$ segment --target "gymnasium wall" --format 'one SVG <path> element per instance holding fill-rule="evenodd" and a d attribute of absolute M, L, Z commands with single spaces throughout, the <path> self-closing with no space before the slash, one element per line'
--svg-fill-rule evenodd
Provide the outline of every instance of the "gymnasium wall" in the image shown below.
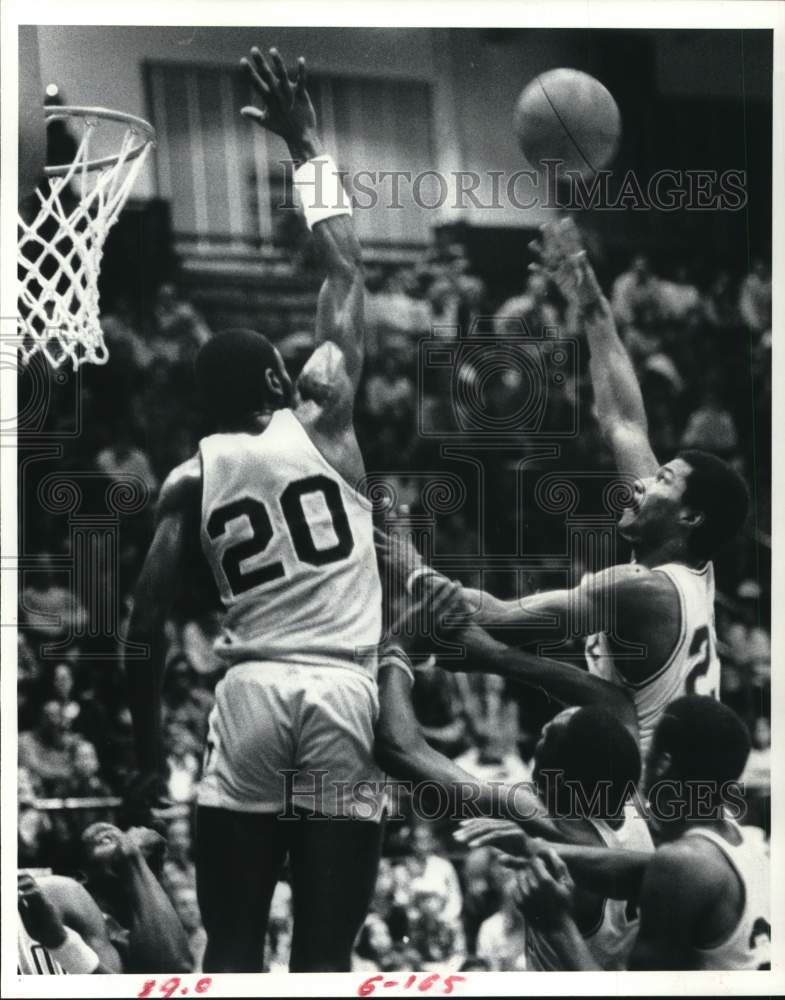
<path fill-rule="evenodd" d="M 771 45 L 769 32 L 516 30 L 507 32 L 473 29 L 218 28 L 45 26 L 39 29 L 44 82 L 57 82 L 69 103 L 101 104 L 148 116 L 144 77 L 145 60 L 232 67 L 252 44 L 277 44 L 289 59 L 300 53 L 306 56 L 314 74 L 418 80 L 431 86 L 431 166 L 446 175 L 456 171 L 503 171 L 506 177 L 526 167 L 511 126 L 512 107 L 523 85 L 539 71 L 565 64 L 594 73 L 608 85 L 620 104 L 626 132 L 616 171 L 651 169 L 651 163 L 682 164 L 712 166 L 721 161 L 726 138 L 715 125 L 736 113 L 748 119 L 763 108 L 763 122 L 770 113 Z M 503 195 L 501 208 L 444 209 L 428 214 L 434 223 L 464 221 L 477 226 L 533 226 L 544 220 L 546 210 L 514 208 Z M 156 194 L 154 171 L 148 166 L 135 192 L 143 198 Z M 689 122 L 674 122 L 680 142 L 670 142 L 672 109 L 692 107 Z M 524 180 L 514 191 L 524 201 L 532 191 Z M 639 218 L 632 223 L 642 234 L 649 222 Z M 478 195 L 486 203 L 490 192 L 484 187 Z M 768 205 L 762 203 L 758 214 L 765 220 Z M 717 50 L 723 54 L 719 73 Z M 744 148 L 733 156 L 744 159 Z"/>

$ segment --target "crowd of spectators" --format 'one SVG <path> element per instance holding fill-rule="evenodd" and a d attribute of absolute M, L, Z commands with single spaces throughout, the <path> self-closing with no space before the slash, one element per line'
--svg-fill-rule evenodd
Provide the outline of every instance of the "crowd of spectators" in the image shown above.
<path fill-rule="evenodd" d="M 715 451 L 740 469 L 753 487 L 754 511 L 744 535 L 718 562 L 717 626 L 723 665 L 723 696 L 749 723 L 755 747 L 746 776 L 756 804 L 755 822 L 765 826 L 769 786 L 770 647 L 768 590 L 769 448 L 771 417 L 771 274 L 762 260 L 754 261 L 747 275 L 718 270 L 699 287 L 679 265 L 666 278 L 641 254 L 619 275 L 603 275 L 623 338 L 642 381 L 655 451 L 665 459 L 682 445 Z M 503 301 L 491 301 L 462 246 L 445 241 L 408 266 L 368 265 L 366 312 L 368 354 L 356 421 L 370 476 L 384 478 L 395 517 L 426 511 L 423 488 L 430 478 L 451 475 L 464 483 L 463 499 L 433 513 L 433 558 L 514 553 L 519 519 L 542 553 L 564 550 L 564 518 L 540 517 L 530 504 L 523 515 L 507 482 L 533 446 L 523 433 L 519 444 L 483 456 L 485 503 L 479 505 L 471 460 L 442 455 L 437 430 L 471 455 L 455 405 L 455 383 L 478 380 L 477 364 L 469 360 L 460 371 L 418 373 L 423 337 L 451 337 L 456 326 L 468 331 L 475 316 L 496 317 L 484 334 L 491 346 L 523 322 L 530 336 L 552 328 L 561 343 L 580 336 L 572 318 L 538 275 L 529 277 Z M 75 871 L 79 835 L 95 818 L 115 818 L 135 760 L 120 658 L 107 657 L 90 626 L 91 604 L 67 574 L 71 556 L 67 516 L 32 507 L 25 514 L 25 536 L 36 540 L 35 557 L 21 579 L 19 650 L 19 863 Z M 176 286 L 167 283 L 145 315 L 129 299 L 118 300 L 103 321 L 111 359 L 104 368 L 85 372 L 80 388 L 81 433 L 68 441 L 61 468 L 121 482 L 132 476 L 143 483 L 149 499 L 141 509 L 119 516 L 115 588 L 123 634 L 131 590 L 150 536 L 154 498 L 169 469 L 191 455 L 203 430 L 191 383 L 191 358 L 212 332 Z M 356 969 L 517 968 L 523 954 L 521 918 L 509 897 L 508 876 L 485 848 L 461 857 L 439 826 L 404 821 L 390 826 L 371 913 L 356 945 Z M 163 880 L 188 931 L 197 963 L 204 948 L 191 857 L 191 815 L 212 693 L 223 672 L 211 651 L 219 620 L 209 587 L 189 579 L 189 605 L 177 607 L 167 628 L 168 670 L 163 699 L 172 814 Z M 418 667 L 414 703 L 429 740 L 477 775 L 511 781 L 526 779 L 537 729 L 552 707 L 509 691 L 501 681 L 449 674 L 431 660 Z M 549 421 L 579 420 L 580 434 L 563 439 L 559 468 L 567 471 L 611 468 L 592 419 L 586 360 L 579 343 L 576 365 L 547 401 Z M 291 932 L 290 891 L 281 881 L 271 911 L 267 958 L 270 970 L 285 969 Z M 526 387 L 519 372 L 499 370 L 482 384 L 483 405 L 502 418 L 519 404 Z M 483 577 L 484 585 L 504 596 L 559 583 L 553 573 L 501 571 Z M 292 328 L 279 344 L 294 375 L 309 353 L 310 331 Z M 471 585 L 481 578 L 469 557 L 455 574 Z M 534 456 L 526 469 L 554 471 Z M 56 406 L 49 417 L 53 427 L 66 419 Z M 72 797 L 90 801 L 78 809 L 64 808 Z"/>

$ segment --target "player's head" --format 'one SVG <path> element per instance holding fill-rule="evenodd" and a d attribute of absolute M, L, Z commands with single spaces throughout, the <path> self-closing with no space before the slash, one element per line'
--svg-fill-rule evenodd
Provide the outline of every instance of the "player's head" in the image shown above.
<path fill-rule="evenodd" d="M 750 749 L 750 736 L 742 720 L 728 707 L 708 696 L 687 695 L 670 703 L 657 724 L 647 756 L 643 785 L 648 798 L 654 824 L 663 837 L 677 837 L 687 823 L 693 820 L 719 818 L 724 804 L 731 801 L 729 783 L 737 782 L 745 767 Z"/>
<path fill-rule="evenodd" d="M 293 386 L 280 353 L 264 335 L 250 330 L 236 329 L 222 332 L 213 337 L 200 349 L 195 362 L 196 380 L 202 403 L 210 423 L 215 429 L 224 430 L 242 429 L 254 415 L 291 405 L 293 394 Z"/>
<path fill-rule="evenodd" d="M 618 816 L 626 799 L 639 780 L 641 763 L 637 743 L 632 735 L 612 712 L 603 707 L 566 708 L 544 727 L 534 755 L 534 777 L 539 793 L 550 813 L 565 816 L 587 815 L 605 819 Z"/>
<path fill-rule="evenodd" d="M 82 865 L 89 879 L 112 882 L 118 879 L 117 857 L 117 847 L 124 835 L 118 826 L 107 822 L 97 822 L 88 826 L 82 834 Z M 145 827 L 135 827 L 127 834 L 136 844 L 155 875 L 160 873 L 165 855 L 166 841 L 154 831 Z"/>
<path fill-rule="evenodd" d="M 714 455 L 696 450 L 683 451 L 659 469 L 655 475 L 635 482 L 633 503 L 626 508 L 619 522 L 620 533 L 640 550 L 660 545 L 665 537 L 682 542 L 686 554 L 697 560 L 708 560 L 739 531 L 746 517 L 748 506 L 748 492 L 743 479 L 729 464 Z"/>

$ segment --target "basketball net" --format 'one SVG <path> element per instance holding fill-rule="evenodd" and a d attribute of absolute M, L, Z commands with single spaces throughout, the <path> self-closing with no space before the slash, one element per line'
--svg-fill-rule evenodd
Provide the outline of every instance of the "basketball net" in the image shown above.
<path fill-rule="evenodd" d="M 148 123 L 133 116 L 97 108 L 47 107 L 47 121 L 62 119 L 82 123 L 82 136 L 72 163 L 46 168 L 46 178 L 33 194 L 38 202 L 37 213 L 30 224 L 19 216 L 17 342 L 24 364 L 39 351 L 55 369 L 70 360 L 75 371 L 81 363 L 103 364 L 109 359 L 100 324 L 98 280 L 106 235 L 118 217 L 155 141 L 155 132 Z M 125 131 L 118 154 L 100 159 L 90 159 L 91 140 L 100 122 L 107 120 L 124 125 Z"/>

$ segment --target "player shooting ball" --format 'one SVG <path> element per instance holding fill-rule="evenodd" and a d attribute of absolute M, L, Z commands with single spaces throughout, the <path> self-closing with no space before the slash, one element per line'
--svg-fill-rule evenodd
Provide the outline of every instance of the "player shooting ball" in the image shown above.
<path fill-rule="evenodd" d="M 199 453 L 169 474 L 160 494 L 157 529 L 136 589 L 128 638 L 151 647 L 151 659 L 127 663 L 140 769 L 153 784 L 162 778 L 160 699 L 164 667 L 164 624 L 190 547 L 199 546 L 212 571 L 224 608 L 223 632 L 215 647 L 230 667 L 217 689 L 198 804 L 195 858 L 199 904 L 208 938 L 205 971 L 250 972 L 263 970 L 263 946 L 272 893 L 287 855 L 290 863 L 294 917 L 291 971 L 349 971 L 352 946 L 370 905 L 380 850 L 382 773 L 373 760 L 374 723 L 378 714 L 377 649 L 381 632 L 381 594 L 369 500 L 354 489 L 365 472 L 353 425 L 354 402 L 364 357 L 362 262 L 349 202 L 332 159 L 324 152 L 307 88 L 305 62 L 300 58 L 293 80 L 276 48 L 266 57 L 256 47 L 242 64 L 261 106 L 243 107 L 244 118 L 284 139 L 294 166 L 294 185 L 326 277 L 319 294 L 314 351 L 294 385 L 277 350 L 261 333 L 245 330 L 220 333 L 203 347 L 196 361 L 197 382 L 213 432 L 200 442 Z M 369 811 L 368 788 L 377 787 L 376 800 Z M 367 792 L 361 803 L 354 799 L 363 781 Z"/>
<path fill-rule="evenodd" d="M 552 281 L 581 318 L 590 348 L 590 371 L 600 428 L 612 451 L 619 472 L 634 480 L 630 500 L 619 521 L 620 534 L 633 545 L 634 562 L 588 576 L 577 588 L 546 592 L 506 603 L 480 591 L 466 591 L 476 609 L 475 624 L 537 626 L 539 615 L 571 615 L 573 625 L 590 623 L 596 634 L 587 635 L 586 656 L 590 672 L 628 691 L 636 711 L 642 753 L 647 752 L 656 724 L 668 703 L 685 694 L 703 694 L 719 698 L 720 669 L 714 624 L 714 574 L 711 560 L 717 550 L 734 537 L 745 520 L 748 504 L 747 488 L 738 473 L 716 456 L 696 450 L 684 451 L 661 465 L 650 445 L 644 402 L 632 362 L 617 332 L 610 306 L 601 290 L 573 222 L 567 219 L 543 226 L 541 242 L 531 245 L 541 260 L 535 267 Z"/>

